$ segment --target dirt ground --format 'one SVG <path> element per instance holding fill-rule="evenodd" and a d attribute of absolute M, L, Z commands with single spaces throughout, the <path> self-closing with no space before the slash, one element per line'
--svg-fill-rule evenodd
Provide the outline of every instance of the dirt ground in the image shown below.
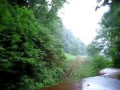
<path fill-rule="evenodd" d="M 80 65 L 80 64 L 85 62 L 86 60 L 87 62 L 87 58 L 82 56 L 77 56 L 74 61 L 73 59 L 69 64 L 69 69 L 65 75 L 64 79 L 66 80 L 64 81 L 71 82 L 71 78 L 72 76 L 76 71 Z"/>

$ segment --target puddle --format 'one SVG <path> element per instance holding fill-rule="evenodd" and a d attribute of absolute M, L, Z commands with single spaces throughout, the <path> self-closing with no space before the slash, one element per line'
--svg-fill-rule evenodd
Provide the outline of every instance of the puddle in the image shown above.
<path fill-rule="evenodd" d="M 106 69 L 102 69 L 99 73 L 100 76 L 104 76 L 105 77 L 118 79 L 120 80 L 120 69 L 114 68 L 104 68 Z"/>
<path fill-rule="evenodd" d="M 120 80 L 115 79 L 111 78 L 108 78 L 100 76 L 95 76 L 97 77 L 93 77 L 87 78 L 77 82 L 67 83 L 57 85 L 50 87 L 39 89 L 40 90 L 120 90 Z"/>

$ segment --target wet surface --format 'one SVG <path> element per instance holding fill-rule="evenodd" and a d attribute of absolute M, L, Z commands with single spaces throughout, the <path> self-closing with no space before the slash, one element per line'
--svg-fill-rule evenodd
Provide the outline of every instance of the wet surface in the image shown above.
<path fill-rule="evenodd" d="M 109 78 L 99 76 L 95 76 L 97 77 L 88 78 L 84 80 L 82 86 L 83 84 L 83 86 L 82 90 L 120 90 L 120 80 Z M 89 87 L 88 85 L 89 83 Z M 80 90 L 80 89 L 79 88 L 79 90 Z"/>
<path fill-rule="evenodd" d="M 107 78 L 102 76 L 97 76 L 93 77 L 87 78 L 77 82 L 67 83 L 61 84 L 46 88 L 38 89 L 41 90 L 120 90 L 120 80 L 111 78 Z"/>
<path fill-rule="evenodd" d="M 102 69 L 99 73 L 100 76 L 104 76 L 105 77 L 118 79 L 120 80 L 120 69 L 114 68 L 104 68 L 106 69 Z"/>

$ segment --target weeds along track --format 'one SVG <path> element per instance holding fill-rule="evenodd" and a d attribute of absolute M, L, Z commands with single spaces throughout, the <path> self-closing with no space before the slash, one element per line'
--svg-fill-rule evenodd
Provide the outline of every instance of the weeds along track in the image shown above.
<path fill-rule="evenodd" d="M 87 73 L 88 73 L 88 69 L 87 68 L 91 69 L 88 67 L 90 66 L 89 59 L 88 61 L 86 57 L 76 56 L 78 57 L 74 58 L 76 59 L 69 62 L 69 69 L 66 73 L 64 79 L 64 81 L 69 82 L 82 79 L 82 78 L 86 77 Z"/>

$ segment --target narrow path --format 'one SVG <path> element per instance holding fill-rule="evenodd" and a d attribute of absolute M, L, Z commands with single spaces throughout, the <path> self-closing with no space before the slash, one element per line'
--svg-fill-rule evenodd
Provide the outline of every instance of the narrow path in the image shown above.
<path fill-rule="evenodd" d="M 69 68 L 70 68 L 65 75 L 64 80 L 64 81 L 69 82 L 73 81 L 73 77 L 76 76 L 73 74 L 80 74 L 75 77 L 77 77 L 81 76 L 79 75 L 81 74 L 77 73 L 78 69 L 82 69 L 84 68 L 80 67 L 81 64 L 85 64 L 83 63 L 87 61 L 86 58 L 86 57 L 77 56 L 74 61 L 73 59 L 69 64 Z"/>
<path fill-rule="evenodd" d="M 49 87 L 38 89 L 41 90 L 120 90 L 120 82 L 119 78 L 117 78 L 109 77 L 108 74 L 116 75 L 116 71 L 120 76 L 120 72 L 119 71 L 120 69 L 108 68 L 101 70 L 101 74 L 104 73 L 106 75 L 107 73 L 107 76 L 106 77 L 101 75 L 101 76 L 97 76 L 86 78 L 84 78 L 81 80 L 76 81 L 72 82 L 63 83 Z M 78 61 L 77 60 L 75 61 L 74 62 L 72 65 L 71 63 L 72 67 L 74 66 L 74 69 L 77 67 L 75 66 L 74 65 L 76 62 L 81 62 L 81 58 L 80 61 L 78 58 Z"/>
<path fill-rule="evenodd" d="M 81 69 L 81 68 L 77 68 L 80 66 L 83 70 L 86 70 L 85 67 L 88 67 L 87 70 L 89 67 L 88 68 L 89 64 L 89 61 L 84 57 L 77 56 L 75 59 L 76 60 L 71 61 L 69 65 L 70 65 L 70 72 L 69 70 L 66 76 L 66 79 L 67 77 L 70 81 L 71 82 L 60 83 L 60 84 L 49 87 L 38 89 L 41 90 L 120 90 L 120 82 L 119 78 L 108 77 L 110 76 L 108 75 L 112 75 L 111 74 L 115 76 L 116 76 L 116 71 L 118 76 L 118 73 L 120 77 L 120 69 L 107 68 L 100 71 L 99 73 L 103 75 L 99 76 L 96 76 L 92 77 L 84 78 L 80 80 L 72 82 L 71 81 L 68 77 L 72 78 L 71 77 L 73 72 L 74 74 L 76 70 Z M 84 68 L 82 64 L 82 67 L 81 65 L 81 64 L 81 63 L 84 64 Z"/>

